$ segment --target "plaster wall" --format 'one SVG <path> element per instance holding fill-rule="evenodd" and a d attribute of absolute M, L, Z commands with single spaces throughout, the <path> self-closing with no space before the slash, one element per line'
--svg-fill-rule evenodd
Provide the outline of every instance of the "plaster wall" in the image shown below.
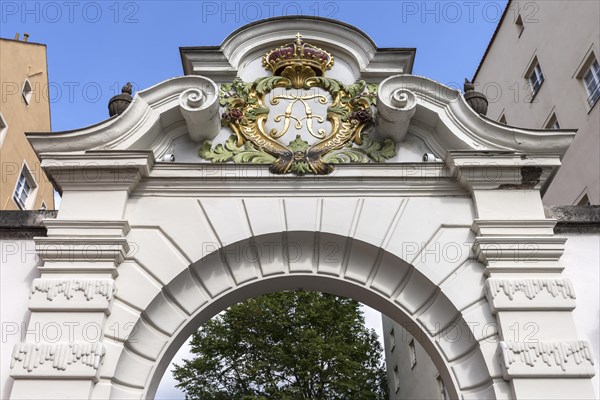
<path fill-rule="evenodd" d="M 599 290 L 600 284 L 600 233 L 568 233 L 563 235 L 567 237 L 565 252 L 561 259 L 566 266 L 564 273 L 573 283 L 577 296 L 576 302 L 577 306 L 573 312 L 579 336 L 590 342 L 595 360 L 600 360 L 600 294 Z M 600 376 L 600 362 L 595 362 L 595 368 L 596 374 L 592 379 L 597 397 L 600 394 L 599 380 Z"/>

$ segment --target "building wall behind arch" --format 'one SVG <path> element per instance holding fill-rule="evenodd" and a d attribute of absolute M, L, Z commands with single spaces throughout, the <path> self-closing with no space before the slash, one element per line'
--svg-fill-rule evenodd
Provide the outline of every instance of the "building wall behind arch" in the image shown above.
<path fill-rule="evenodd" d="M 544 195 L 544 203 L 548 205 L 569 205 L 586 204 L 600 204 L 600 161 L 597 156 L 600 143 L 600 104 L 589 106 L 582 76 L 587 71 L 585 65 L 591 55 L 600 62 L 600 27 L 597 21 L 600 11 L 600 4 L 596 1 L 542 1 L 536 2 L 512 0 L 507 3 L 507 9 L 473 79 L 477 89 L 487 94 L 490 102 L 487 117 L 497 121 L 504 116 L 507 125 L 540 129 L 551 129 L 551 118 L 554 113 L 561 129 L 577 128 L 578 132 L 562 161 L 562 165 Z M 534 96 L 527 78 L 528 71 L 537 57 L 545 80 Z M 572 29 L 575 24 L 579 29 Z"/>

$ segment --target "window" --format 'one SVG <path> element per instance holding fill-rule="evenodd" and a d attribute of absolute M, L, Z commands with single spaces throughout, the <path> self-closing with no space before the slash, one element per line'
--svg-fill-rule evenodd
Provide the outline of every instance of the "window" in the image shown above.
<path fill-rule="evenodd" d="M 411 368 L 415 368 L 413 367 L 417 364 L 416 351 L 414 339 L 411 339 L 410 343 L 409 341 L 409 351 L 411 359 Z"/>
<path fill-rule="evenodd" d="M 32 177 L 29 171 L 24 164 L 17 182 L 13 196 L 14 200 L 20 209 L 26 209 L 28 200 L 31 194 L 36 186 Z"/>
<path fill-rule="evenodd" d="M 533 66 L 527 76 L 526 76 L 528 80 L 531 87 L 532 95 L 532 99 L 536 95 L 544 81 L 544 77 L 542 73 L 540 65 L 536 58 L 534 62 Z"/>
<path fill-rule="evenodd" d="M 518 15 L 515 21 L 515 24 L 517 28 L 518 36 L 519 37 L 520 37 L 524 29 L 524 26 L 523 21 L 521 15 Z"/>
<path fill-rule="evenodd" d="M 582 92 L 582 98 L 584 95 L 589 108 L 588 112 L 593 108 L 600 98 L 600 66 L 595 52 L 594 51 L 594 44 L 591 45 L 579 63 L 573 76 L 573 78 L 580 80 L 582 85 L 584 88 Z"/>
<path fill-rule="evenodd" d="M 504 112 L 500 117 L 498 121 L 501 123 L 506 125 L 507 123 L 507 121 Z"/>
<path fill-rule="evenodd" d="M 443 381 L 439 375 L 436 378 L 437 383 L 440 396 L 439 398 L 442 400 L 447 400 L 447 393 L 446 388 Z"/>
<path fill-rule="evenodd" d="M 558 121 L 557 117 L 555 113 L 552 113 L 552 114 L 545 126 L 545 129 L 560 129 L 560 125 Z"/>
<path fill-rule="evenodd" d="M 5 135 L 8 129 L 8 125 L 1 112 L 0 113 L 0 145 L 2 145 Z"/>
<path fill-rule="evenodd" d="M 26 79 L 23 85 L 22 92 L 23 98 L 27 106 L 28 105 L 29 105 L 31 100 L 32 94 L 32 88 L 30 83 L 28 79 Z"/>
<path fill-rule="evenodd" d="M 590 107 L 593 107 L 600 97 L 600 66 L 597 60 L 594 60 L 583 77 L 583 82 L 588 96 L 587 100 Z"/>
<path fill-rule="evenodd" d="M 392 328 L 389 335 L 390 339 L 390 351 L 394 351 L 396 345 L 395 334 L 394 328 Z"/>
<path fill-rule="evenodd" d="M 584 194 L 578 202 L 577 205 L 580 206 L 590 205 L 591 204 L 589 198 L 587 194 Z"/>
<path fill-rule="evenodd" d="M 398 392 L 400 388 L 400 377 L 399 373 L 398 366 L 396 365 L 393 370 L 394 380 L 395 392 Z"/>
<path fill-rule="evenodd" d="M 42 202 L 40 209 L 41 210 L 47 210 L 47 206 L 46 206 L 45 202 Z"/>

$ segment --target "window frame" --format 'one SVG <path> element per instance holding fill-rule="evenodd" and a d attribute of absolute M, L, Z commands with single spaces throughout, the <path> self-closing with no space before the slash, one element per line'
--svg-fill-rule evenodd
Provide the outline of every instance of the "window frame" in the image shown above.
<path fill-rule="evenodd" d="M 542 86 L 545 81 L 545 78 L 543 73 L 539 62 L 536 57 L 526 77 L 529 84 L 531 88 L 531 92 L 532 100 L 539 92 Z M 535 76 L 535 80 L 533 79 Z"/>
<path fill-rule="evenodd" d="M 508 125 L 507 120 L 505 115 L 505 111 L 504 113 L 503 111 L 498 119 L 499 124 Z"/>
<path fill-rule="evenodd" d="M 544 128 L 542 129 L 555 130 L 560 130 L 561 128 L 557 115 L 554 109 L 555 108 L 553 108 L 549 116 L 544 124 Z"/>
<path fill-rule="evenodd" d="M 17 206 L 20 210 L 27 210 L 30 206 L 32 202 L 35 197 L 35 192 L 38 186 L 37 183 L 26 162 L 25 161 L 22 165 L 18 178 L 12 193 L 12 200 Z M 24 185 L 20 188 L 21 179 L 22 175 L 25 179 L 25 183 L 29 186 L 29 190 L 26 197 L 23 202 L 22 196 Z"/>
<path fill-rule="evenodd" d="M 598 98 L 593 104 L 590 104 L 589 98 L 591 97 L 585 84 L 584 77 L 587 74 L 594 62 L 598 63 L 600 66 L 600 61 L 594 49 L 596 44 L 592 43 L 581 60 L 576 67 L 572 77 L 578 80 L 583 87 L 582 94 L 582 98 L 584 98 L 588 113 L 600 102 Z"/>
<path fill-rule="evenodd" d="M 591 202 L 587 193 L 584 193 L 578 200 L 576 204 L 578 206 L 584 206 L 591 205 Z"/>
<path fill-rule="evenodd" d="M 446 387 L 444 382 L 439 373 L 436 377 L 436 382 L 438 386 L 438 392 L 440 396 L 440 400 L 446 400 L 448 399 L 448 395 Z"/>
<path fill-rule="evenodd" d="M 585 71 L 581 79 L 586 92 L 588 105 L 590 109 L 593 108 L 600 98 L 600 64 L 595 57 Z M 592 79 L 592 81 L 595 85 L 593 92 L 586 81 L 588 74 Z M 592 100 L 592 96 L 596 97 Z"/>
<path fill-rule="evenodd" d="M 8 130 L 8 122 L 0 110 L 0 146 L 2 145 L 5 137 L 6 137 Z"/>
<path fill-rule="evenodd" d="M 520 14 L 518 14 L 515 20 L 515 25 L 516 25 L 518 30 L 518 34 L 517 38 L 520 38 L 524 30 L 524 25 L 522 17 Z"/>
<path fill-rule="evenodd" d="M 31 84 L 31 82 L 26 78 L 22 86 L 22 91 L 21 93 L 24 101 L 27 106 L 31 103 L 31 99 L 33 95 L 33 90 Z"/>
<path fill-rule="evenodd" d="M 408 345 L 411 364 L 411 369 L 413 369 L 417 364 L 417 358 L 415 342 L 414 338 L 413 338 L 409 341 Z"/>
<path fill-rule="evenodd" d="M 392 374 L 393 372 L 394 385 L 395 389 L 395 393 L 397 393 L 400 389 L 400 376 L 399 371 L 398 364 L 396 364 L 393 369 Z"/>

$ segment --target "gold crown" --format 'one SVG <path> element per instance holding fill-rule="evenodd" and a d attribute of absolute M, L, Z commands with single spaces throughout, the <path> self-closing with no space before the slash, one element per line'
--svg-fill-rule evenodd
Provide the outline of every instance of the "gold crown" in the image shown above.
<path fill-rule="evenodd" d="M 280 75 L 283 70 L 288 66 L 300 65 L 307 66 L 314 70 L 316 76 L 323 76 L 326 70 L 330 70 L 334 63 L 334 57 L 328 52 L 310 44 L 302 42 L 300 33 L 297 33 L 295 41 L 272 50 L 263 56 L 263 65 L 266 69 L 270 69 L 275 75 Z"/>

